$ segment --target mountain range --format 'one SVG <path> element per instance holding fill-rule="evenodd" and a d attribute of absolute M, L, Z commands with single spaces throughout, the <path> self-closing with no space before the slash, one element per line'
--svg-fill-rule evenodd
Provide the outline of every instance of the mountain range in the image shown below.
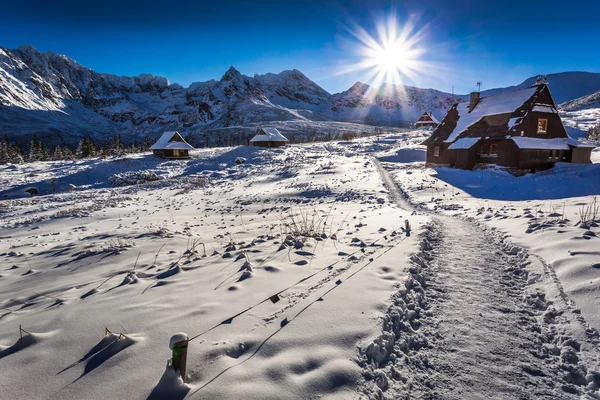
<path fill-rule="evenodd" d="M 455 95 L 437 90 L 398 85 L 385 85 L 375 88 L 359 81 L 346 91 L 334 94 L 329 93 L 297 70 L 292 70 L 249 77 L 230 67 L 220 80 L 192 83 L 187 89 L 176 83 L 170 84 L 166 78 L 147 74 L 130 77 L 99 73 L 78 63 L 66 56 L 48 52 L 43 53 L 31 46 L 27 45 L 11 50 L 0 47 L 0 135 L 7 135 L 16 140 L 26 140 L 34 134 L 52 143 L 72 143 L 89 134 L 100 140 L 106 140 L 117 133 L 129 139 L 146 135 L 155 136 L 166 130 L 176 129 L 183 133 L 209 132 L 220 128 L 278 121 L 333 121 L 402 126 L 413 122 L 426 110 L 441 118 L 453 102 L 466 99 L 469 95 Z M 600 90 L 600 74 L 580 72 L 567 72 L 547 76 L 555 99 L 559 104 Z M 483 96 L 513 89 L 530 86 L 536 78 L 529 78 L 519 85 L 484 91 Z"/>

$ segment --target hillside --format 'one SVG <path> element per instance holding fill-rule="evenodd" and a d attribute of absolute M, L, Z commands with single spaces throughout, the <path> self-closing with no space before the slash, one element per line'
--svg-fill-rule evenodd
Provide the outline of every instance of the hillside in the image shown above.
<path fill-rule="evenodd" d="M 574 137 L 585 137 L 590 129 L 598 124 L 600 120 L 600 90 L 591 94 L 572 100 L 563 103 L 559 105 L 559 111 L 564 124 L 569 131 L 569 134 Z"/>
<path fill-rule="evenodd" d="M 596 108 L 600 108 L 600 90 L 599 90 L 591 94 L 572 100 L 560 104 L 560 109 L 564 111 L 576 111 L 585 109 Z"/>
<path fill-rule="evenodd" d="M 580 72 L 562 72 L 546 75 L 554 100 L 558 104 L 582 97 L 600 90 L 600 73 Z M 537 77 L 530 77 L 518 85 L 502 88 L 497 88 L 483 91 L 481 96 L 485 96 L 498 93 L 505 91 L 520 89 L 528 87 L 535 83 Z"/>
<path fill-rule="evenodd" d="M 80 137 L 88 134 L 100 141 L 108 140 L 118 133 L 127 142 L 146 135 L 155 136 L 167 129 L 175 129 L 194 136 L 218 134 L 224 128 L 259 125 L 263 123 L 294 121 L 307 128 L 301 135 L 322 129 L 320 123 L 330 121 L 389 126 L 407 126 L 425 111 L 431 111 L 440 120 L 454 100 L 465 99 L 467 95 L 452 95 L 438 90 L 387 84 L 377 88 L 358 82 L 346 91 L 334 94 L 329 93 L 296 69 L 273 74 L 246 76 L 231 66 L 219 80 L 196 82 L 185 88 L 162 77 L 146 74 L 130 77 L 99 73 L 78 63 L 66 56 L 49 52 L 43 53 L 31 46 L 22 46 L 14 50 L 0 48 L 0 133 L 23 143 L 34 133 L 48 143 L 76 143 Z M 548 79 L 557 103 L 569 100 L 600 90 L 600 74 L 571 72 L 549 75 Z M 536 78 L 529 78 L 517 86 L 484 91 L 483 95 L 529 86 Z M 336 132 L 338 125 L 331 125 Z"/>

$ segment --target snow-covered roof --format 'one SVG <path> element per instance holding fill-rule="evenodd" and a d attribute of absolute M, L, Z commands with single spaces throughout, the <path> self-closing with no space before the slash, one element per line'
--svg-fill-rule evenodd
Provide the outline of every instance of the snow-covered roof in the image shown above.
<path fill-rule="evenodd" d="M 434 117 L 432 113 L 426 112 L 416 121 L 415 125 L 422 124 L 429 124 L 433 122 L 434 123 L 439 124 L 439 121 Z M 431 119 L 431 121 L 425 120 L 422 121 L 421 118 L 425 117 L 423 116 L 429 116 Z"/>
<path fill-rule="evenodd" d="M 448 149 L 454 150 L 463 149 L 468 149 L 470 148 L 478 142 L 481 138 L 477 137 L 471 137 L 467 138 L 461 138 L 457 140 L 448 147 Z"/>
<path fill-rule="evenodd" d="M 537 88 L 533 87 L 524 89 L 506 92 L 496 95 L 481 98 L 473 110 L 469 113 L 469 102 L 464 102 L 457 105 L 457 109 L 459 116 L 456 127 L 454 129 L 445 141 L 447 144 L 455 141 L 461 133 L 468 129 L 472 125 L 476 123 L 483 118 L 487 116 L 502 114 L 512 113 L 524 104 L 536 92 Z"/>
<path fill-rule="evenodd" d="M 250 143 L 257 142 L 289 142 L 289 140 L 284 136 L 275 128 L 269 127 L 265 128 L 261 128 L 258 132 L 257 135 L 253 137 L 250 141 Z"/>
<path fill-rule="evenodd" d="M 532 111 L 536 112 L 553 113 L 558 113 L 556 109 L 550 105 L 546 105 L 536 104 L 532 109 Z"/>
<path fill-rule="evenodd" d="M 580 143 L 576 140 L 571 138 L 557 138 L 547 139 L 524 137 L 512 137 L 512 139 L 515 143 L 520 149 L 551 150 L 568 150 L 572 147 L 585 147 L 586 145 Z"/>
<path fill-rule="evenodd" d="M 429 115 L 433 122 L 440 124 L 439 123 L 439 122 L 435 116 L 431 113 L 429 113 Z"/>
<path fill-rule="evenodd" d="M 191 150 L 195 148 L 186 142 L 177 131 L 170 131 L 162 134 L 155 144 L 150 147 L 151 150 L 167 150 L 165 149 L 174 150 Z M 181 141 L 171 141 L 178 135 Z"/>

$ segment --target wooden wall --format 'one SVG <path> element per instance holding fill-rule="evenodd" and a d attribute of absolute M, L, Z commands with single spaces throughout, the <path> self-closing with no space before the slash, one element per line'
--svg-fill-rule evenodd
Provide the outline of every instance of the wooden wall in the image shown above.
<path fill-rule="evenodd" d="M 448 150 L 449 144 L 444 142 L 437 144 L 427 144 L 426 166 L 427 165 L 451 166 L 455 164 L 456 156 L 456 151 Z M 438 145 L 440 149 L 439 156 L 434 156 L 434 147 Z"/>

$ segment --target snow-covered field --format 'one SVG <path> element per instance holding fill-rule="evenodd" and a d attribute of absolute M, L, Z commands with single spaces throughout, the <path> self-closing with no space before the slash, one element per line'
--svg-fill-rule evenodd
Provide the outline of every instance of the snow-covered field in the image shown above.
<path fill-rule="evenodd" d="M 568 111 L 562 111 L 561 116 L 567 129 L 573 137 L 573 133 L 581 132 L 579 136 L 583 136 L 600 121 L 600 108 L 589 108 L 587 109 Z"/>
<path fill-rule="evenodd" d="M 178 398 L 243 399 L 354 398 L 599 398 L 598 335 L 600 317 L 595 306 L 600 299 L 600 232 L 595 222 L 580 228 L 580 212 L 600 191 L 600 166 L 561 166 L 545 174 L 515 178 L 492 171 L 432 170 L 424 167 L 425 150 L 418 145 L 429 133 L 416 130 L 354 140 L 262 149 L 244 147 L 196 150 L 190 160 L 161 162 L 150 155 L 64 163 L 42 163 L 0 167 L 0 399 Z M 190 335 L 185 386 L 168 366 L 170 337 L 179 331 Z M 138 178 L 141 169 L 153 180 L 135 185 L 117 185 Z M 36 197 L 25 190 L 36 188 Z"/>

